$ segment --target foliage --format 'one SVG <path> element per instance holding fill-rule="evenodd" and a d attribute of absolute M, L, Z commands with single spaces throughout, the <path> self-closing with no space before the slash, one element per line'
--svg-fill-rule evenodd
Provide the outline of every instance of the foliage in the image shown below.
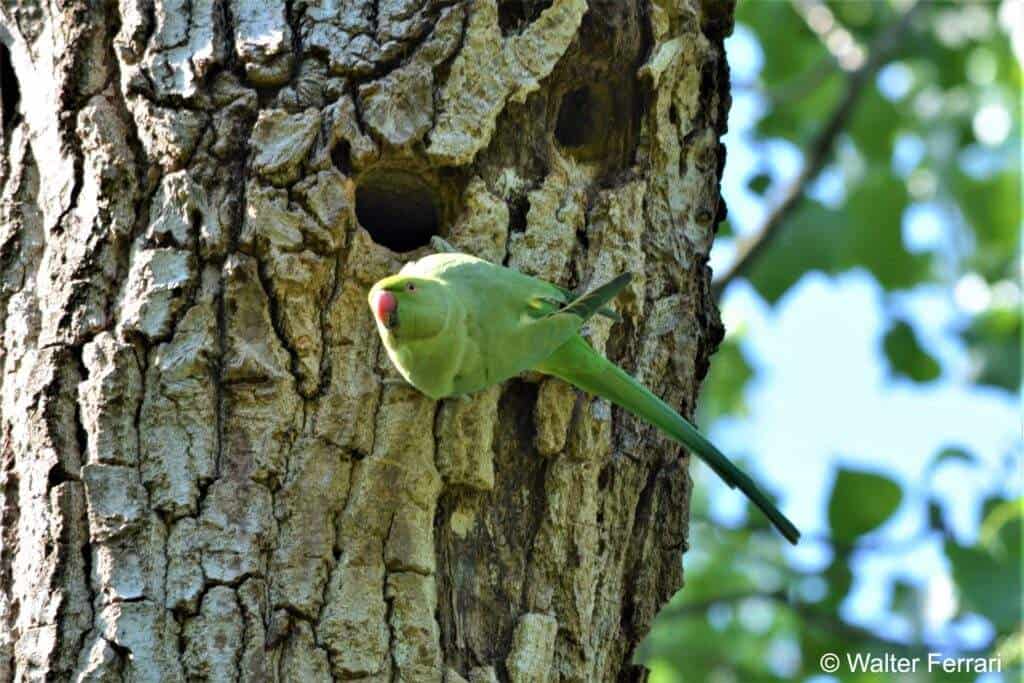
<path fill-rule="evenodd" d="M 886 319 L 878 350 L 890 383 L 926 388 L 948 380 L 954 370 L 936 353 L 924 321 L 900 306 L 901 296 L 928 288 L 945 290 L 957 313 L 937 332 L 959 338 L 972 362 L 963 382 L 1012 397 L 1021 390 L 1021 192 L 1019 100 L 1022 74 L 1011 45 L 1005 3 L 924 2 L 856 100 L 853 112 L 829 153 L 824 172 L 840 185 L 827 193 L 809 183 L 799 203 L 743 275 L 766 303 L 779 308 L 794 285 L 813 270 L 833 275 L 856 270 L 870 275 L 881 289 Z M 827 532 L 804 539 L 818 563 L 784 549 L 753 513 L 737 528 L 710 522 L 705 487 L 694 488 L 690 549 L 684 559 L 686 586 L 661 614 L 637 658 L 652 667 L 651 681 L 791 681 L 821 677 L 821 654 L 876 653 L 927 657 L 927 652 L 1002 657 L 1004 673 L 984 681 L 1017 680 L 1024 655 L 1021 600 L 1023 500 L 997 487 L 981 507 L 973 533 L 951 528 L 952 506 L 939 481 L 991 474 L 993 459 L 953 442 L 937 451 L 921 481 L 897 480 L 856 466 L 852 457 L 836 468 L 824 515 Z M 757 82 L 734 82 L 734 92 L 754 91 L 765 106 L 751 133 L 753 146 L 786 142 L 803 150 L 803 159 L 850 86 L 853 73 L 905 11 L 907 3 L 887 0 L 810 2 L 748 0 L 737 4 L 737 30 L 752 32 L 764 57 Z M 749 383 L 764 381 L 766 370 L 752 362 L 742 330 L 730 330 L 704 386 L 700 418 L 706 428 L 721 418 L 744 419 Z M 880 589 L 886 621 L 866 623 L 850 612 L 851 594 L 867 578 L 860 573 L 865 560 L 928 545 L 940 553 L 934 586 L 891 576 Z M 790 182 L 763 162 L 744 176 L 743 190 L 771 207 Z M 842 669 L 833 676 L 814 680 L 869 681 L 904 680 L 895 674 L 855 674 Z M 914 681 L 974 681 L 976 673 L 918 673 Z M 920 511 L 921 529 L 896 529 L 896 518 L 910 506 Z M 720 242 L 745 239 L 734 216 L 719 234 Z M 913 216 L 925 215 L 941 229 L 919 231 Z M 1020 447 L 1008 455 L 1008 475 L 1020 470 Z M 863 54 L 844 65 L 839 43 Z M 807 7 L 827 8 L 827 14 L 808 17 Z M 934 616 L 935 605 L 948 607 L 948 614 Z M 850 40 L 833 38 L 839 28 Z"/>
<path fill-rule="evenodd" d="M 706 381 L 708 388 L 704 393 L 699 408 L 701 423 L 708 424 L 724 415 L 744 413 L 743 388 L 753 375 L 753 371 L 739 343 L 733 336 L 723 341 L 718 350 Z"/>
<path fill-rule="evenodd" d="M 889 329 L 884 338 L 884 350 L 891 362 L 892 370 L 894 374 L 906 377 L 916 382 L 926 382 L 937 378 L 941 372 L 940 364 L 926 352 L 921 346 L 916 333 L 911 324 L 904 320 L 896 320 Z"/>
<path fill-rule="evenodd" d="M 838 471 L 829 499 L 828 512 L 828 520 L 834 543 L 852 544 L 858 537 L 874 530 L 883 524 L 896 510 L 902 499 L 902 491 L 899 485 L 888 478 L 881 475 L 842 468 Z"/>

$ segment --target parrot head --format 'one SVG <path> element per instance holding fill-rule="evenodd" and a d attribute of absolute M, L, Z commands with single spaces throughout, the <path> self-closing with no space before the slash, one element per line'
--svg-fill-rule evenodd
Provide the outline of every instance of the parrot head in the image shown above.
<path fill-rule="evenodd" d="M 431 279 L 399 274 L 382 279 L 371 288 L 368 299 L 370 307 L 382 336 L 389 335 L 400 341 L 429 338 L 437 335 L 444 329 L 449 313 L 449 293 L 441 282 Z"/>

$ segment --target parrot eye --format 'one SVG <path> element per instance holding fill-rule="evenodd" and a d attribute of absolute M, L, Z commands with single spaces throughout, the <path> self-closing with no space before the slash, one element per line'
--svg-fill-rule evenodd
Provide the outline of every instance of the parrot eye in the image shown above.
<path fill-rule="evenodd" d="M 414 292 L 416 289 L 415 284 L 409 282 L 406 286 L 406 290 L 409 292 Z"/>

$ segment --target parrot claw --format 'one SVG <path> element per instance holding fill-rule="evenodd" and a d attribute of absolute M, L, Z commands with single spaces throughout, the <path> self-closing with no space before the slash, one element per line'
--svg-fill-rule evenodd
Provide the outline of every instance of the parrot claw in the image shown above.
<path fill-rule="evenodd" d="M 431 245 L 437 252 L 444 253 L 459 253 L 455 247 L 439 236 L 435 235 L 430 238 Z"/>

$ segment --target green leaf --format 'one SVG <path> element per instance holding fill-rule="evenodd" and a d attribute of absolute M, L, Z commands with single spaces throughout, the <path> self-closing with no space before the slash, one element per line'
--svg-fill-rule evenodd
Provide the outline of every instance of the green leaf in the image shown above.
<path fill-rule="evenodd" d="M 906 108 L 885 98 L 873 84 L 864 90 L 851 117 L 848 130 L 859 151 L 874 163 L 884 163 L 890 156 L 893 143 L 898 133 L 906 124 Z"/>
<path fill-rule="evenodd" d="M 946 527 L 941 501 L 936 498 L 929 498 L 927 505 L 927 512 L 929 528 L 935 531 L 945 533 Z"/>
<path fill-rule="evenodd" d="M 830 564 L 823 574 L 828 586 L 828 591 L 822 605 L 830 611 L 837 611 L 851 589 L 853 581 L 853 574 L 849 564 L 845 559 L 837 556 L 835 560 Z"/>
<path fill-rule="evenodd" d="M 915 614 L 919 608 L 920 596 L 917 586 L 904 580 L 898 579 L 893 582 L 889 610 L 895 612 L 910 615 Z"/>
<path fill-rule="evenodd" d="M 738 4 L 736 11 L 736 21 L 750 27 L 757 35 L 765 56 L 761 77 L 769 88 L 785 82 L 804 73 L 828 54 L 821 42 L 797 13 L 791 3 L 773 2 L 744 2 Z M 788 30 L 780 31 L 779 26 L 786 26 Z"/>
<path fill-rule="evenodd" d="M 1019 498 L 1015 500 L 991 500 L 987 502 L 979 539 L 979 543 L 995 554 L 1005 554 L 1021 542 L 1019 536 L 1021 519 L 1024 515 L 1024 498 Z"/>
<path fill-rule="evenodd" d="M 978 180 L 959 172 L 953 174 L 952 185 L 953 192 L 974 234 L 976 245 L 965 266 L 978 272 L 990 282 L 1014 276 L 1013 267 L 1019 250 L 1022 215 L 1020 190 L 1021 178 L 1019 171 L 1006 170 L 985 179 Z"/>
<path fill-rule="evenodd" d="M 826 4 L 830 7 L 842 24 L 848 27 L 861 27 L 869 24 L 876 15 L 881 14 L 882 3 L 862 2 L 849 2 L 841 0 L 830 0 Z"/>
<path fill-rule="evenodd" d="M 841 268 L 860 266 L 868 268 L 886 289 L 899 289 L 912 287 L 931 274 L 931 260 L 929 256 L 907 252 L 902 240 L 902 215 L 908 203 L 907 189 L 903 181 L 893 175 L 887 161 L 887 166 L 868 166 L 864 179 L 852 190 L 842 210 L 852 221 L 838 248 L 840 256 L 838 260 Z"/>
<path fill-rule="evenodd" d="M 836 257 L 834 244 L 846 227 L 846 219 L 840 212 L 832 211 L 814 200 L 805 200 L 804 204 L 794 212 L 762 254 L 753 264 L 748 274 L 750 281 L 760 294 L 772 304 L 776 301 L 809 270 L 816 268 L 827 272 L 832 270 Z"/>
<path fill-rule="evenodd" d="M 777 235 L 751 267 L 748 279 L 769 302 L 774 302 L 809 270 L 819 270 L 829 273 L 840 273 L 855 267 L 866 267 L 884 288 L 891 289 L 908 288 L 918 283 L 930 273 L 930 255 L 908 253 L 902 242 L 900 221 L 908 199 L 904 183 L 893 176 L 887 167 L 869 169 L 867 176 L 853 191 L 843 206 L 831 209 L 812 199 L 805 199 L 781 227 Z"/>
<path fill-rule="evenodd" d="M 885 353 L 889 361 L 891 372 L 897 376 L 902 376 L 919 383 L 927 382 L 937 379 L 941 373 L 940 364 L 920 346 L 915 332 L 912 326 L 904 320 L 896 320 L 885 334 L 883 342 Z"/>
<path fill-rule="evenodd" d="M 771 183 L 771 175 L 763 172 L 759 172 L 752 177 L 747 183 L 747 187 L 752 191 L 759 195 L 763 195 L 770 185 Z"/>
<path fill-rule="evenodd" d="M 945 549 L 952 566 L 954 580 L 959 588 L 965 609 L 977 612 L 988 618 L 1001 633 L 1008 633 L 1019 624 L 1021 609 L 1022 584 L 1021 579 L 1021 540 L 1022 520 L 1019 503 L 1016 515 L 1000 520 L 998 531 L 998 542 L 970 547 L 961 546 L 953 540 L 947 541 Z M 996 506 L 990 514 L 999 514 L 1000 507 Z"/>
<path fill-rule="evenodd" d="M 944 464 L 952 462 L 958 462 L 972 465 L 978 462 L 975 456 L 962 447 L 958 446 L 948 446 L 944 448 L 933 458 L 928 467 L 928 471 L 934 471 Z"/>
<path fill-rule="evenodd" d="M 765 91 L 773 104 L 756 128 L 763 137 L 781 137 L 802 145 L 819 128 L 825 115 L 837 103 L 845 83 L 844 73 L 840 70 L 824 44 L 795 10 L 791 2 L 738 2 L 736 13 L 737 22 L 748 26 L 756 33 L 764 54 L 764 66 L 760 76 Z"/>
<path fill-rule="evenodd" d="M 772 89 L 768 94 L 779 100 L 779 106 L 772 107 L 757 124 L 756 131 L 763 138 L 782 138 L 803 146 L 821 130 L 823 120 L 831 113 L 842 94 L 846 82 L 840 70 L 833 70 L 819 83 L 811 73 L 793 75 L 788 81 Z"/>
<path fill-rule="evenodd" d="M 833 485 L 828 506 L 828 517 L 833 536 L 839 542 L 848 543 L 882 525 L 898 508 L 902 499 L 902 489 L 897 483 L 886 477 L 878 474 L 844 468 L 840 468 Z"/>
<path fill-rule="evenodd" d="M 1021 385 L 1021 368 L 1022 330 L 1021 311 L 1017 308 L 991 309 L 977 316 L 962 335 L 979 367 L 977 383 L 1000 387 L 1009 391 L 1017 391 Z"/>
<path fill-rule="evenodd" d="M 746 385 L 754 373 L 743 352 L 738 339 L 734 336 L 729 336 L 719 347 L 712 360 L 699 403 L 699 424 L 709 425 L 721 416 L 728 414 L 741 414 L 745 412 L 744 391 Z"/>

